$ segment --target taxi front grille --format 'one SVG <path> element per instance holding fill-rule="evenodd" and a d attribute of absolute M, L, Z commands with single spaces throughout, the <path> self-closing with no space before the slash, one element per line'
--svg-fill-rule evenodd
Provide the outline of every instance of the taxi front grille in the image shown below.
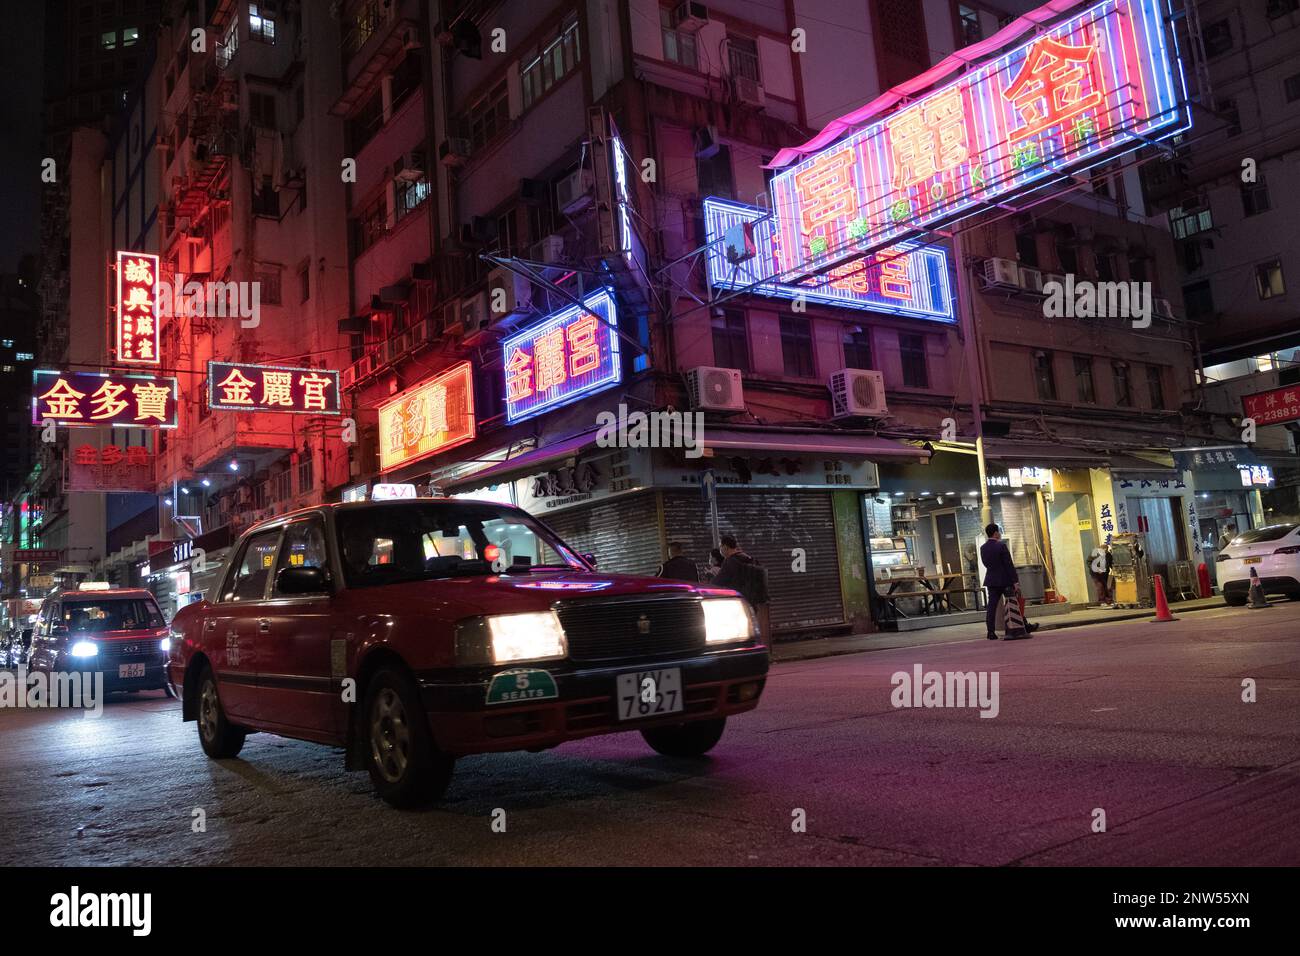
<path fill-rule="evenodd" d="M 570 660 L 577 662 L 601 662 L 627 660 L 648 660 L 704 650 L 706 645 L 704 615 L 699 599 L 688 598 L 614 601 L 584 601 L 560 605 L 557 611 L 568 641 Z"/>

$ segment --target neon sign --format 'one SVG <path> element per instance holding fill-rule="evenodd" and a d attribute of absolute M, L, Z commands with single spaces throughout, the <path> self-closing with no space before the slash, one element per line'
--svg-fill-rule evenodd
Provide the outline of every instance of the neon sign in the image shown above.
<path fill-rule="evenodd" d="M 379 407 L 380 468 L 385 471 L 400 465 L 472 440 L 476 434 L 471 363 L 466 360 L 431 379 L 405 391 Z M 392 485 L 377 485 L 374 490 L 374 499 L 380 498 L 380 488 L 401 487 Z"/>
<path fill-rule="evenodd" d="M 787 299 L 803 298 L 808 301 L 878 312 L 952 321 L 955 315 L 946 252 L 940 247 L 906 243 L 867 256 L 873 261 L 853 261 L 824 275 L 811 276 L 797 282 L 783 283 L 771 278 L 779 273 L 776 224 L 765 209 L 711 197 L 703 201 L 708 251 L 708 277 L 713 289 L 735 289 Z M 721 239 L 730 227 L 752 221 L 755 256 L 733 266 L 728 260 Z"/>
<path fill-rule="evenodd" d="M 298 413 L 340 414 L 339 374 L 335 370 L 255 365 L 208 361 L 208 400 L 210 409 L 233 411 L 264 411 Z"/>
<path fill-rule="evenodd" d="M 38 425 L 47 420 L 70 426 L 108 426 L 174 428 L 177 424 L 177 379 L 113 373 L 65 372 L 37 369 L 33 373 L 33 423 Z"/>
<path fill-rule="evenodd" d="M 160 361 L 159 348 L 158 272 L 159 258 L 155 255 L 118 250 L 116 254 L 116 290 L 113 350 L 118 363 L 159 365 Z"/>
<path fill-rule="evenodd" d="M 578 399 L 585 395 L 621 381 L 622 375 L 617 327 L 618 315 L 612 290 L 602 289 L 585 296 L 581 308 L 574 306 L 554 314 L 504 340 L 503 356 L 506 384 L 506 413 L 508 422 L 513 423 Z"/>
<path fill-rule="evenodd" d="M 773 207 L 783 212 L 777 226 L 781 278 L 790 279 L 821 271 L 970 212 L 979 206 L 1186 129 L 1190 124 L 1181 70 L 1164 26 L 1164 0 L 1105 0 L 907 106 L 780 173 L 772 182 Z"/>

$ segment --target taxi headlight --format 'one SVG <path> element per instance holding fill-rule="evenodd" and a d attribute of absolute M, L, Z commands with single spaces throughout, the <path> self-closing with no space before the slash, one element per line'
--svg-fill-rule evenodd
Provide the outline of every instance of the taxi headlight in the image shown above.
<path fill-rule="evenodd" d="M 96 656 L 98 652 L 98 648 L 96 644 L 90 641 L 81 640 L 74 643 L 71 647 L 69 652 L 71 657 L 78 658 L 83 658 Z"/>
<path fill-rule="evenodd" d="M 492 658 L 495 664 L 529 660 L 559 659 L 567 656 L 567 640 L 562 626 L 554 610 L 549 611 L 486 616 L 486 620 Z"/>
<path fill-rule="evenodd" d="M 754 637 L 754 625 L 752 616 L 745 600 L 737 598 L 721 598 L 703 600 L 706 631 L 706 643 L 714 644 L 746 640 Z"/>

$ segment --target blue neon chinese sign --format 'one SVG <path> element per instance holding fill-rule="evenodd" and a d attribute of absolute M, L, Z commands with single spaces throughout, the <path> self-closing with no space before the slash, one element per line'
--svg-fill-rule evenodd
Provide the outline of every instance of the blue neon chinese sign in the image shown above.
<path fill-rule="evenodd" d="M 612 290 L 602 289 L 585 296 L 582 309 L 576 305 L 551 315 L 505 339 L 502 346 L 506 388 L 506 414 L 508 422 L 513 423 L 539 414 L 621 381 L 622 375 L 617 327 L 618 317 Z"/>
<path fill-rule="evenodd" d="M 766 209 L 711 197 L 704 200 L 709 281 L 713 289 L 735 289 L 792 300 L 802 297 L 805 301 L 885 313 L 948 321 L 956 320 L 946 251 L 940 247 L 905 242 L 831 269 L 824 275 L 811 276 L 797 282 L 777 282 L 779 267 L 776 247 L 777 225 Z M 753 223 L 754 256 L 734 265 L 728 259 L 722 238 L 727 230 L 745 222 Z"/>

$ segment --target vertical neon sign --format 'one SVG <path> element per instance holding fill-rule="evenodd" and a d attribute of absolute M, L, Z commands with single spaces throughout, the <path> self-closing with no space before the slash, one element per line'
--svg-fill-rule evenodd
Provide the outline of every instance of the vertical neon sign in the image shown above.
<path fill-rule="evenodd" d="M 157 295 L 159 258 L 155 255 L 118 250 L 116 254 L 116 288 L 114 334 L 114 349 L 117 363 L 160 365 Z"/>

